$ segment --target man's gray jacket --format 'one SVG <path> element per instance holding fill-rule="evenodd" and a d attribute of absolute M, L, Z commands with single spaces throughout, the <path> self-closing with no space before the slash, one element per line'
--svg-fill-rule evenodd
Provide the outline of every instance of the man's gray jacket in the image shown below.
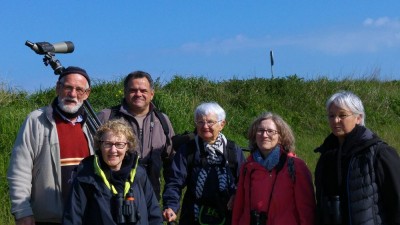
<path fill-rule="evenodd" d="M 36 222 L 57 222 L 61 223 L 63 210 L 63 205 L 61 185 L 61 175 L 60 152 L 59 142 L 56 125 L 53 115 L 53 109 L 51 105 L 31 112 L 27 117 L 19 131 L 12 152 L 7 174 L 11 203 L 11 212 L 16 219 L 33 215 Z M 93 140 L 86 122 L 83 127 L 83 129 L 89 143 L 90 154 L 94 154 L 93 147 Z"/>

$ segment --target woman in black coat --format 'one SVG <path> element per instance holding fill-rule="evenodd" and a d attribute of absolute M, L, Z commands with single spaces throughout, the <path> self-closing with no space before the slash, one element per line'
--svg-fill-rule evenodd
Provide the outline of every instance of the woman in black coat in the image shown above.
<path fill-rule="evenodd" d="M 315 178 L 317 205 L 317 224 L 400 224 L 400 178 L 399 174 L 400 168 L 400 160 L 396 150 L 385 143 L 374 133 L 365 126 L 365 114 L 363 105 L 359 97 L 350 92 L 338 92 L 331 96 L 326 103 L 326 108 L 330 127 L 332 132 L 320 147 L 314 151 L 321 153 L 316 167 Z"/>
<path fill-rule="evenodd" d="M 161 210 L 154 192 L 145 170 L 138 163 L 138 156 L 133 150 L 137 143 L 131 128 L 122 118 L 117 120 L 110 120 L 98 129 L 95 136 L 95 146 L 98 150 L 95 155 L 85 158 L 78 167 L 77 174 L 73 182 L 73 187 L 68 200 L 67 198 L 63 219 L 63 224 L 79 225 L 80 224 L 99 224 L 109 225 L 118 224 L 157 225 L 162 224 L 162 217 Z"/>

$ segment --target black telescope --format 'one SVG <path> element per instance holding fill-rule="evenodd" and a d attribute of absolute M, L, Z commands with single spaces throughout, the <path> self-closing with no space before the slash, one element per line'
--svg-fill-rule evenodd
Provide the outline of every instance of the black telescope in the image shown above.
<path fill-rule="evenodd" d="M 55 75 L 59 75 L 63 72 L 64 68 L 61 64 L 59 60 L 55 58 L 55 53 L 70 53 L 74 51 L 74 47 L 73 43 L 69 41 L 52 44 L 45 42 L 41 42 L 33 43 L 29 41 L 26 41 L 25 45 L 29 47 L 38 54 L 44 55 L 43 61 L 46 66 L 50 64 L 53 70 Z M 101 123 L 92 107 L 91 106 L 88 100 L 85 100 L 83 105 L 88 117 L 87 123 L 92 134 L 94 135 L 97 129 L 101 124 Z"/>
<path fill-rule="evenodd" d="M 45 55 L 43 54 L 54 53 L 72 53 L 74 50 L 74 44 L 70 41 L 60 42 L 52 44 L 48 42 L 41 42 L 33 43 L 29 41 L 26 41 L 25 45 L 29 47 L 38 54 Z"/>

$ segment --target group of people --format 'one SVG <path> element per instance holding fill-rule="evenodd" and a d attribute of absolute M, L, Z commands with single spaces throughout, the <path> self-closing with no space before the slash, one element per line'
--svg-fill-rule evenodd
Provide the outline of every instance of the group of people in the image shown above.
<path fill-rule="evenodd" d="M 365 112 L 361 99 L 350 91 L 340 91 L 331 96 L 326 103 L 327 118 L 331 132 L 320 147 L 314 150 L 320 154 L 316 167 L 314 179 L 305 162 L 295 155 L 295 136 L 289 125 L 278 115 L 272 112 L 265 112 L 253 121 L 248 132 L 250 154 L 246 159 L 241 148 L 222 133 L 226 120 L 226 112 L 217 102 L 202 102 L 194 111 L 195 132 L 179 145 L 173 145 L 174 130 L 167 115 L 158 111 L 152 101 L 154 94 L 154 85 L 150 74 L 139 70 L 131 73 L 124 79 L 124 97 L 121 104 L 101 111 L 98 116 L 102 124 L 93 135 L 88 128 L 87 116 L 82 104 L 90 95 L 90 77 L 84 69 L 77 67 L 67 67 L 60 75 L 56 85 L 57 96 L 50 105 L 34 111 L 27 116 L 16 138 L 7 173 L 11 203 L 11 210 L 17 225 L 88 224 L 160 224 L 179 220 L 179 224 L 218 224 L 222 225 L 263 224 L 273 225 L 288 224 L 310 225 L 317 224 L 400 224 L 400 159 L 396 151 L 365 126 Z M 165 185 L 162 193 L 160 177 L 164 177 Z"/>

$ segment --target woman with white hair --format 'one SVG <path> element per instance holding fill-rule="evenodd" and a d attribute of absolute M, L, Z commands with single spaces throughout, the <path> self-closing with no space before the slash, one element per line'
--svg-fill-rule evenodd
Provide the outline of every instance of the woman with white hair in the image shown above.
<path fill-rule="evenodd" d="M 321 154 L 316 167 L 315 176 L 317 207 L 317 224 L 400 224 L 400 178 L 398 174 L 400 170 L 400 160 L 396 150 L 384 142 L 374 133 L 365 126 L 365 112 L 361 99 L 351 92 L 341 91 L 331 96 L 326 103 L 326 109 L 331 132 L 322 145 L 314 151 Z"/>
<path fill-rule="evenodd" d="M 165 190 L 163 196 L 163 203 L 164 207 L 163 216 L 168 222 L 175 221 L 180 207 L 180 200 L 183 188 L 187 187 L 183 200 L 179 222 L 180 225 L 212 224 L 218 224 L 225 225 L 230 224 L 232 206 L 240 167 L 244 161 L 244 156 L 240 147 L 233 142 L 227 139 L 221 132 L 227 122 L 225 120 L 226 114 L 223 108 L 218 104 L 214 102 L 207 102 L 199 105 L 196 109 L 194 115 L 194 120 L 196 127 L 196 134 L 194 138 L 180 147 L 174 157 L 173 162 L 171 167 L 172 173 L 166 180 Z"/>

